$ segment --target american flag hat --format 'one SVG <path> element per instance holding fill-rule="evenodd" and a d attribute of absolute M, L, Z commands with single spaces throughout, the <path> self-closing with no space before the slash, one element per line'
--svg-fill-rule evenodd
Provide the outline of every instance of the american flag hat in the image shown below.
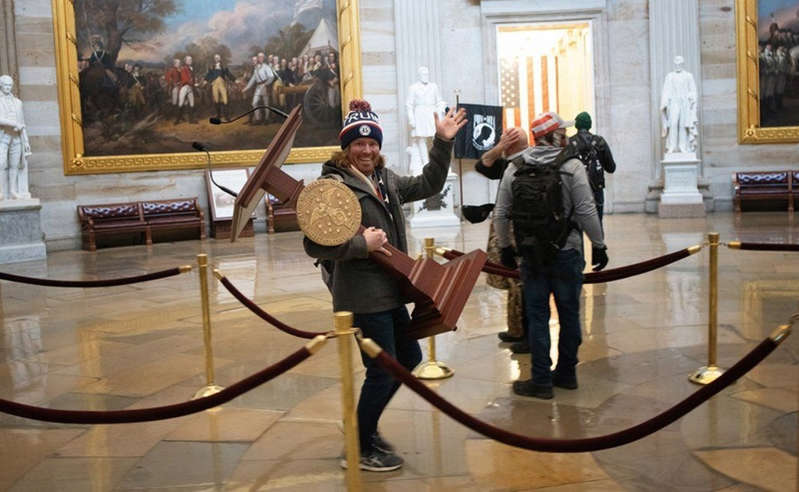
<path fill-rule="evenodd" d="M 533 134 L 534 138 L 542 137 L 560 128 L 567 128 L 574 125 L 574 121 L 564 121 L 556 112 L 547 112 L 537 116 L 535 120 L 531 123 L 531 131 Z"/>

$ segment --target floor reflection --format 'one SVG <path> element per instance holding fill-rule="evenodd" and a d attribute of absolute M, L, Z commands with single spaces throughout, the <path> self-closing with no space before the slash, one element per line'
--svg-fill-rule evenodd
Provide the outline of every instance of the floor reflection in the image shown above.
<path fill-rule="evenodd" d="M 381 431 L 406 459 L 405 468 L 387 475 L 364 473 L 364 490 L 796 490 L 799 383 L 799 336 L 794 335 L 752 372 L 679 421 L 633 444 L 593 453 L 559 455 L 527 452 L 496 443 L 461 426 L 403 387 L 381 420 Z M 60 426 L 0 414 L 0 490 L 344 490 L 344 476 L 337 464 L 343 448 L 338 362 L 335 347 L 327 347 L 295 369 L 212 412 L 164 421 L 113 426 Z M 436 383 L 434 390 L 465 411 L 508 430 L 541 437 L 573 438 L 603 435 L 640 423 L 696 391 L 687 376 L 707 362 L 707 251 L 661 269 L 608 284 L 584 286 L 581 316 L 583 334 L 576 392 L 556 388 L 554 400 L 543 401 L 512 395 L 510 382 L 529 377 L 530 356 L 513 354 L 495 335 L 505 327 L 505 293 L 477 281 L 456 330 L 437 337 L 437 356 L 455 370 L 455 377 Z M 206 382 L 197 271 L 145 284 L 99 289 L 57 289 L 0 282 L 0 397 L 56 408 L 86 410 L 141 408 L 184 401 Z M 53 278 L 100 278 L 143 273 L 195 262 L 195 254 L 204 253 L 249 298 L 290 326 L 317 331 L 332 326 L 330 296 L 295 232 L 245 238 L 236 243 L 208 240 L 49 254 L 47 261 L 1 266 L 10 273 Z M 796 254 L 728 250 L 719 249 L 719 363 L 727 368 L 799 308 L 799 264 Z M 782 214 L 748 213 L 736 218 L 731 214 L 714 214 L 702 219 L 664 220 L 642 215 L 610 215 L 604 220 L 612 268 L 638 262 L 704 241 L 708 231 L 719 231 L 722 241 L 799 241 L 797 227 Z M 213 340 L 217 382 L 227 386 L 277 361 L 306 343 L 276 330 L 245 309 L 211 278 Z M 458 233 L 438 238 L 439 244 L 466 251 L 486 245 L 487 224 L 464 224 Z M 557 361 L 558 320 L 552 305 L 553 364 Z M 411 249 L 416 254 L 426 233 L 418 233 Z M 360 386 L 364 372 L 359 365 L 355 379 Z"/>

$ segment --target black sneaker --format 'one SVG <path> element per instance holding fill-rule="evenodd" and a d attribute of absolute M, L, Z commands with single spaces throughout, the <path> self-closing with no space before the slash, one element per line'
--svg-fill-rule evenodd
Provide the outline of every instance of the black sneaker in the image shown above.
<path fill-rule="evenodd" d="M 497 335 L 499 339 L 503 342 L 507 343 L 520 342 L 524 341 L 526 337 L 524 335 L 520 336 L 513 336 L 509 334 L 506 330 L 505 332 L 499 332 Z"/>
<path fill-rule="evenodd" d="M 510 349 L 512 353 L 517 354 L 524 354 L 531 353 L 531 347 L 527 341 L 522 341 L 511 344 Z"/>
<path fill-rule="evenodd" d="M 386 453 L 376 448 L 361 455 L 359 466 L 362 470 L 378 472 L 387 472 L 397 470 L 403 465 L 404 461 L 400 456 L 392 453 Z M 345 457 L 340 461 L 340 465 L 343 469 L 347 469 L 347 462 Z"/>
<path fill-rule="evenodd" d="M 385 453 L 391 454 L 395 454 L 396 448 L 382 437 L 378 431 L 372 437 L 372 446 L 377 449 Z"/>
<path fill-rule="evenodd" d="M 545 386 L 532 383 L 532 380 L 521 380 L 513 382 L 513 392 L 518 395 L 543 399 L 552 399 L 553 397 L 552 386 Z"/>
<path fill-rule="evenodd" d="M 553 386 L 565 389 L 574 390 L 578 388 L 578 385 L 576 376 L 568 377 L 563 376 L 559 376 L 557 373 L 553 373 L 552 380 L 553 378 Z"/>

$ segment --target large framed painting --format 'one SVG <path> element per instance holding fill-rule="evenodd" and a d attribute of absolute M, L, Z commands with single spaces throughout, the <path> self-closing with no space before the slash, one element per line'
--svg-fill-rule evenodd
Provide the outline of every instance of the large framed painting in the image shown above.
<path fill-rule="evenodd" d="M 358 0 L 52 0 L 62 140 L 65 175 L 201 168 L 207 156 L 192 150 L 191 142 L 200 141 L 210 147 L 214 166 L 240 166 L 256 163 L 283 120 L 279 113 L 260 109 L 236 121 L 235 117 L 263 104 L 287 112 L 301 103 L 304 123 L 287 162 L 318 162 L 327 159 L 337 143 L 344 107 L 362 93 L 358 8 Z"/>
<path fill-rule="evenodd" d="M 738 88 L 739 143 L 782 143 L 799 142 L 799 0 L 736 0 Z"/>

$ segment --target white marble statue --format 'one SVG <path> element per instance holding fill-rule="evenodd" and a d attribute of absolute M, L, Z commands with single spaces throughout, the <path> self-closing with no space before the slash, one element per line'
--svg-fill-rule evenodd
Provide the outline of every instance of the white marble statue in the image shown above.
<path fill-rule="evenodd" d="M 698 130 L 697 105 L 697 90 L 693 75 L 683 69 L 684 60 L 682 56 L 676 56 L 674 60 L 675 70 L 667 74 L 663 88 L 660 107 L 663 127 L 662 135 L 666 140 L 665 154 L 680 153 L 695 153 Z"/>
<path fill-rule="evenodd" d="M 429 80 L 429 69 L 423 66 L 418 68 L 418 81 L 413 83 L 409 88 L 406 104 L 410 130 L 410 146 L 413 150 L 411 154 L 409 174 L 414 175 L 420 174 L 423 167 L 427 161 L 428 151 L 428 140 L 435 135 L 434 112 L 442 116 L 446 105 L 441 96 L 438 86 Z"/>
<path fill-rule="evenodd" d="M 7 75 L 1 75 L 0 80 L 0 200 L 17 199 L 27 199 L 31 198 L 28 188 L 28 180 L 27 157 L 31 155 L 30 147 L 25 125 L 21 100 L 15 97 L 11 92 L 13 85 L 13 79 Z"/>

